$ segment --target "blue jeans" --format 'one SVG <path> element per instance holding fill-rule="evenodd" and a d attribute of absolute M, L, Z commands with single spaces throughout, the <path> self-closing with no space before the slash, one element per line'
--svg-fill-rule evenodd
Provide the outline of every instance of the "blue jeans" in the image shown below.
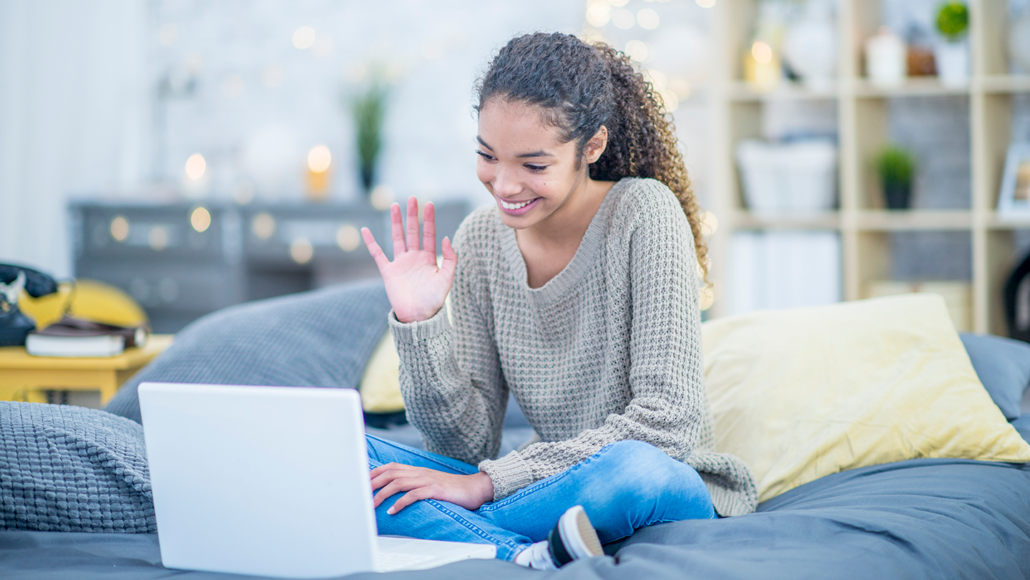
<path fill-rule="evenodd" d="M 375 510 L 379 534 L 462 542 L 495 544 L 498 559 L 511 560 L 530 544 L 544 539 L 566 510 L 575 505 L 582 505 L 604 544 L 627 537 L 639 528 L 659 523 L 692 519 L 711 519 L 716 517 L 709 493 L 697 472 L 687 464 L 673 459 L 651 444 L 627 440 L 608 445 L 589 458 L 563 472 L 530 485 L 499 501 L 486 503 L 474 512 L 442 500 L 420 500 L 392 516 L 386 511 L 404 493 L 398 493 L 385 501 Z M 370 469 L 389 463 L 399 463 L 457 474 L 478 473 L 477 467 L 446 457 L 367 435 Z"/>

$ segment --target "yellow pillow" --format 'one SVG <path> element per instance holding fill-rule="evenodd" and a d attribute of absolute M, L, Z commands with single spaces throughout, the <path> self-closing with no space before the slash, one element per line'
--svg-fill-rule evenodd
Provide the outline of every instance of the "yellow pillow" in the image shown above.
<path fill-rule="evenodd" d="M 823 476 L 858 467 L 925 457 L 1011 462 L 1030 462 L 1030 447 L 1009 424 L 981 384 L 946 310 L 944 299 L 934 294 L 914 294 L 817 307 L 755 313 L 706 322 L 702 328 L 706 380 L 714 418 L 717 451 L 735 454 L 751 467 L 758 481 L 761 502 Z"/>
<path fill-rule="evenodd" d="M 405 407 L 399 385 L 399 358 L 391 334 L 388 329 L 368 362 L 359 388 L 362 398 L 363 409 L 367 412 L 374 413 L 389 413 L 403 411 Z M 445 297 L 446 314 L 449 322 L 452 322 L 450 307 L 450 294 Z"/>
<path fill-rule="evenodd" d="M 405 410 L 399 386 L 399 358 L 390 331 L 387 330 L 371 357 L 365 369 L 359 388 L 361 395 L 363 409 L 367 412 L 374 413 L 391 413 Z"/>

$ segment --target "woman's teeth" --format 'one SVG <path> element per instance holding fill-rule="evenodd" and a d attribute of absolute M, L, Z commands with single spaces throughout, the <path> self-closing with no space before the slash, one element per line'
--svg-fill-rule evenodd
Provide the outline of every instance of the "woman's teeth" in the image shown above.
<path fill-rule="evenodd" d="M 532 200 L 516 204 L 509 204 L 501 200 L 501 205 L 506 209 L 511 210 L 515 210 L 524 207 L 529 204 Z"/>

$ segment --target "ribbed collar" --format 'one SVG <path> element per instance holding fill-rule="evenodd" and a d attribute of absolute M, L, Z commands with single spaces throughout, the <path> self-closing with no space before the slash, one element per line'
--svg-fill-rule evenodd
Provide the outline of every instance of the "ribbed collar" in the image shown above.
<path fill-rule="evenodd" d="M 625 186 L 632 179 L 624 177 L 608 191 L 594 215 L 574 256 L 565 268 L 540 288 L 531 288 L 528 284 L 528 274 L 525 262 L 516 238 L 516 230 L 505 225 L 498 218 L 503 255 L 516 287 L 528 298 L 540 304 L 546 304 L 564 296 L 579 284 L 592 268 L 596 267 L 601 248 L 604 240 L 608 214 L 616 204 L 615 200 L 620 197 Z"/>

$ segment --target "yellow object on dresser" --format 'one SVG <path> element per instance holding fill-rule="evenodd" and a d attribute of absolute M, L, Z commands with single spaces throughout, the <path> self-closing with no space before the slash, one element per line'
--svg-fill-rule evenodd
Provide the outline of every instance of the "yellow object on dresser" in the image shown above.
<path fill-rule="evenodd" d="M 170 335 L 151 335 L 145 347 L 128 349 L 121 355 L 108 358 L 70 358 L 38 357 L 27 354 L 24 347 L 0 347 L 0 400 L 14 400 L 30 402 L 47 402 L 45 392 L 51 390 L 100 391 L 101 405 L 107 403 L 125 381 L 171 345 L 174 337 Z"/>
<path fill-rule="evenodd" d="M 914 294 L 808 308 L 760 312 L 706 322 L 702 327 L 706 382 L 715 423 L 716 449 L 739 457 L 753 470 L 759 485 L 760 502 L 821 477 L 853 468 L 919 458 L 953 458 L 1020 463 L 1030 461 L 1030 446 L 1006 420 L 981 383 L 948 314 L 944 299 L 935 294 Z"/>

